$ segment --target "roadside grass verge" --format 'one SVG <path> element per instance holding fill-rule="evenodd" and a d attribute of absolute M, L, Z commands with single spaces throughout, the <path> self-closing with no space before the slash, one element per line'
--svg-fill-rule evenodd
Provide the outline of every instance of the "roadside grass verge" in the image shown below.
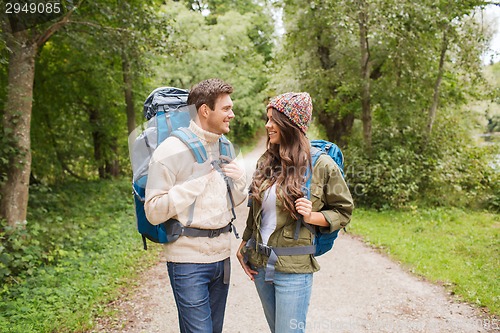
<path fill-rule="evenodd" d="M 414 208 L 409 211 L 379 211 L 360 209 L 355 210 L 350 230 L 354 234 L 362 236 L 365 242 L 380 249 L 405 266 L 412 272 L 436 283 L 442 284 L 465 301 L 480 307 L 486 307 L 492 315 L 500 316 L 500 215 L 486 212 L 465 211 L 452 208 L 438 208 L 434 209 Z"/>
<path fill-rule="evenodd" d="M 31 244 L 43 244 L 43 246 L 33 247 L 30 252 L 13 253 L 16 260 L 38 260 L 38 264 L 26 273 L 13 278 L 0 288 L 0 332 L 82 332 L 92 328 L 96 317 L 106 312 L 106 304 L 117 297 L 128 286 L 133 286 L 133 282 L 139 272 L 152 266 L 158 258 L 158 247 L 151 246 L 151 250 L 144 251 L 141 238 L 136 229 L 132 200 L 130 179 L 68 183 L 52 189 L 45 188 L 35 189 L 31 193 L 27 229 Z"/>

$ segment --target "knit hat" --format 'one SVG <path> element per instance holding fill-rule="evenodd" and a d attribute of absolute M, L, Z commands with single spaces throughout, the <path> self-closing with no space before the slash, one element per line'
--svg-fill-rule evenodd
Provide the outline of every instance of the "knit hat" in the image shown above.
<path fill-rule="evenodd" d="M 311 98 L 309 94 L 305 92 L 296 93 L 294 92 L 289 92 L 277 96 L 271 99 L 266 109 L 273 108 L 284 114 L 305 133 L 306 133 L 310 123 L 313 107 Z"/>

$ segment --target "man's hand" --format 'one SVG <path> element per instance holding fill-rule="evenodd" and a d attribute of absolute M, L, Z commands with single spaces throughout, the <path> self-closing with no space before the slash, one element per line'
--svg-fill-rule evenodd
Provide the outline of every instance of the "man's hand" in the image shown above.
<path fill-rule="evenodd" d="M 236 180 L 242 177 L 245 173 L 244 169 L 239 166 L 236 162 L 235 160 L 234 160 L 227 164 L 223 164 L 222 169 L 225 175 L 233 179 L 234 180 Z"/>

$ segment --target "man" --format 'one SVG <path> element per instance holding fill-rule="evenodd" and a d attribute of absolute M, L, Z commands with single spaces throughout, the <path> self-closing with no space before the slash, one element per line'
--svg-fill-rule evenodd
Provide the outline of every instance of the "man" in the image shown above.
<path fill-rule="evenodd" d="M 234 160 L 217 169 L 213 167 L 213 161 L 220 161 L 219 138 L 230 131 L 230 122 L 234 118 L 233 105 L 230 95 L 234 90 L 230 85 L 219 79 L 208 79 L 192 87 L 187 100 L 189 106 L 196 109 L 194 119 L 190 121 L 189 130 L 201 141 L 209 159 L 204 164 L 197 163 L 187 145 L 174 136 L 169 137 L 155 150 L 150 163 L 146 193 L 145 210 L 148 220 L 153 224 L 159 224 L 173 217 L 189 228 L 220 230 L 215 235 L 195 237 L 180 236 L 176 241 L 165 245 L 168 271 L 171 284 L 178 311 L 180 331 L 184 333 L 222 332 L 228 287 L 231 228 L 227 228 L 232 216 L 229 203 L 227 185 L 224 175 L 231 179 L 234 204 L 239 206 L 246 198 L 246 176 L 244 170 Z"/>

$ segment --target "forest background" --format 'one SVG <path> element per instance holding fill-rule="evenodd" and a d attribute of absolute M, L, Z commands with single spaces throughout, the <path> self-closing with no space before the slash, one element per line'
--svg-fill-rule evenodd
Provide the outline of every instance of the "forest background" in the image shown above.
<path fill-rule="evenodd" d="M 483 61 L 496 28 L 485 13 L 496 1 L 467 1 L 323 0 L 249 0 L 111 1 L 63 0 L 59 15 L 45 16 L 21 12 L 16 17 L 5 14 L 6 2 L 2 2 L 0 49 L 0 113 L 2 120 L 0 143 L 0 273 L 2 301 L 0 326 L 15 321 L 30 325 L 46 325 L 48 331 L 91 326 L 96 307 L 113 294 L 112 289 L 128 273 L 97 259 L 113 245 L 115 251 L 129 251 L 123 227 L 133 224 L 127 135 L 143 122 L 142 103 L 154 87 L 171 86 L 189 89 L 194 83 L 210 77 L 220 77 L 236 87 L 233 96 L 235 116 L 229 138 L 241 147 L 250 147 L 263 132 L 266 100 L 277 94 L 292 90 L 310 92 L 314 103 L 314 126 L 309 136 L 331 140 L 342 148 L 346 157 L 346 176 L 357 206 L 370 214 L 435 211 L 487 214 L 486 240 L 481 242 L 490 257 L 493 277 L 498 276 L 500 188 L 499 176 L 500 90 L 500 64 Z M 103 280 L 94 280 L 85 288 L 96 293 L 71 302 L 89 309 L 88 313 L 72 319 L 69 313 L 52 316 L 46 302 L 64 309 L 63 299 L 82 286 L 69 285 L 67 289 L 54 289 L 63 274 L 72 272 L 76 261 L 82 271 L 86 263 L 92 267 L 90 277 L 102 272 Z M 475 294 L 470 297 L 498 314 L 498 284 L 487 303 Z M 29 305 L 11 301 L 34 294 L 39 301 Z M 151 254 L 135 253 L 128 259 L 140 261 Z"/>

